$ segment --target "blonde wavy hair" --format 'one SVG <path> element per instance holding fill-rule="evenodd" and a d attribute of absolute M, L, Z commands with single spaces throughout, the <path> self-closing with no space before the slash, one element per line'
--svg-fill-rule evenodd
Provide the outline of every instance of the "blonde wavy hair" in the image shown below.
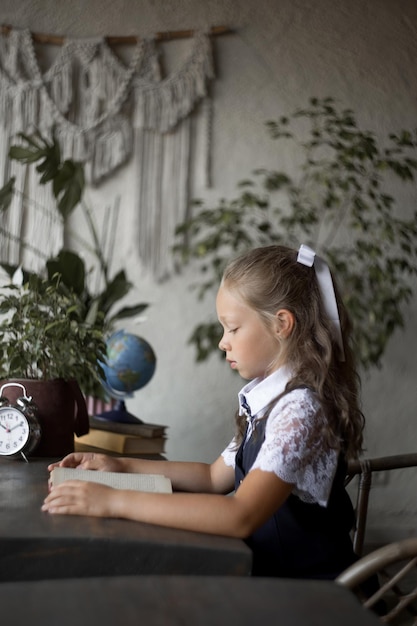
<path fill-rule="evenodd" d="M 229 263 L 223 274 L 222 284 L 236 292 L 248 306 L 257 312 L 267 327 L 270 327 L 276 312 L 280 309 L 286 309 L 293 314 L 295 322 L 293 331 L 287 343 L 286 362 L 294 375 L 287 385 L 285 393 L 300 386 L 306 386 L 316 392 L 323 406 L 327 419 L 324 435 L 330 446 L 342 450 L 346 458 L 355 458 L 362 452 L 364 421 L 364 416 L 360 408 L 360 382 L 351 345 L 352 341 L 352 325 L 335 284 L 335 290 L 343 338 L 345 358 L 341 360 L 340 349 L 334 337 L 332 324 L 325 313 L 314 269 L 297 262 L 297 251 L 284 246 L 274 245 L 254 249 Z M 236 415 L 237 435 L 240 441 L 245 429 L 245 419 Z"/>

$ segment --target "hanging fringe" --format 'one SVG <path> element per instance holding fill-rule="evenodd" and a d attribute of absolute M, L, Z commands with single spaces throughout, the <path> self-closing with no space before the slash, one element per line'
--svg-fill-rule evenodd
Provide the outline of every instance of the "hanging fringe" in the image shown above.
<path fill-rule="evenodd" d="M 174 269 L 171 251 L 174 243 L 176 226 L 184 219 L 189 200 L 188 195 L 191 124 L 190 118 L 186 118 L 179 126 L 175 133 L 160 134 L 152 130 L 137 130 L 136 135 L 135 153 L 139 164 L 137 183 L 138 213 L 137 236 L 139 255 L 145 268 L 159 281 L 166 279 Z"/>
<path fill-rule="evenodd" d="M 140 255 L 144 263 L 157 278 L 163 278 L 172 270 L 171 249 L 177 224 L 184 219 L 188 203 L 191 133 L 190 114 L 201 101 L 209 102 L 208 85 L 214 74 L 210 37 L 201 31 L 194 34 L 190 54 L 180 69 L 170 77 L 162 79 L 154 40 L 143 40 L 136 43 L 130 64 L 125 65 L 118 59 L 103 39 L 66 40 L 50 68 L 43 74 L 37 62 L 31 32 L 14 29 L 6 36 L 0 34 L 0 127 L 5 140 L 4 147 L 0 147 L 0 175 L 6 167 L 8 147 L 18 132 L 30 132 L 37 127 L 46 138 L 51 138 L 54 129 L 64 157 L 84 162 L 88 182 L 97 184 L 134 155 L 138 166 L 138 234 Z M 10 228 L 17 236 L 26 225 L 31 237 L 36 230 L 30 219 L 23 220 L 27 211 L 20 201 L 16 199 Z M 205 168 L 208 183 L 210 179 L 211 109 L 207 105 L 206 154 Z M 52 229 L 54 242 L 61 243 L 63 237 L 59 224 L 49 224 L 46 217 L 42 223 L 45 230 Z M 10 243 L 7 252 L 8 258 L 19 259 L 23 253 Z M 137 137 L 134 144 L 132 128 L 136 131 Z M 34 187 L 30 193 L 40 198 Z"/>
<path fill-rule="evenodd" d="M 203 102 L 204 126 L 204 147 L 205 163 L 204 168 L 205 184 L 206 188 L 212 188 L 212 164 L 211 160 L 212 152 L 212 137 L 213 115 L 213 104 L 211 98 L 205 97 Z"/>
<path fill-rule="evenodd" d="M 173 129 L 182 119 L 189 115 L 199 100 L 206 96 L 207 90 L 207 81 L 213 78 L 213 67 L 210 41 L 208 35 L 199 32 L 194 39 L 193 48 L 189 57 L 180 70 L 171 77 L 157 83 L 149 81 L 140 77 L 136 77 L 133 84 L 135 103 L 133 124 L 135 128 L 152 129 L 163 133 Z"/>
<path fill-rule="evenodd" d="M 11 162 L 10 175 L 16 176 L 16 189 L 21 190 L 13 196 L 11 205 L 7 211 L 0 213 L 0 261 L 14 265 L 20 265 L 28 270 L 36 272 L 44 272 L 46 259 L 57 254 L 63 243 L 63 222 L 55 207 L 55 202 L 49 187 L 38 184 L 37 176 L 33 169 L 21 167 L 18 163 Z"/>
<path fill-rule="evenodd" d="M 50 186 L 39 185 L 37 175 L 33 168 L 26 168 L 26 188 L 25 195 L 27 199 L 25 203 L 25 220 L 22 232 L 22 238 L 25 243 L 36 243 L 37 250 L 42 254 L 36 253 L 28 246 L 23 246 L 20 257 L 20 261 L 23 267 L 29 268 L 33 271 L 41 273 L 45 271 L 45 259 L 55 256 L 63 246 L 64 232 L 62 217 L 56 209 L 56 202 L 53 196 Z"/>
<path fill-rule="evenodd" d="M 147 76 L 155 65 L 149 58 L 149 46 L 144 42 L 138 44 L 129 65 L 125 66 L 116 58 L 103 39 L 69 41 L 64 44 L 53 64 L 43 76 L 40 70 L 35 55 L 31 33 L 27 30 L 13 30 L 9 37 L 0 37 L 0 115 L 4 129 L 12 125 L 20 131 L 37 127 L 49 137 L 55 125 L 63 154 L 84 163 L 91 161 L 92 184 L 96 184 L 131 156 L 132 148 L 130 119 L 121 111 L 129 98 L 133 76 L 141 74 L 142 63 Z M 78 88 L 73 91 L 73 85 L 78 82 Z M 111 153 L 116 146 L 116 154 Z"/>

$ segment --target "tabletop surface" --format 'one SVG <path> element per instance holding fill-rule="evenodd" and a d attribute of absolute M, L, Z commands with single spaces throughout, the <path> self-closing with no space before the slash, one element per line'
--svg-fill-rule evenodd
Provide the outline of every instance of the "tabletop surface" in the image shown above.
<path fill-rule="evenodd" d="M 243 626 L 278 624 L 289 626 L 378 626 L 379 620 L 371 613 L 364 609 L 350 591 L 328 581 L 307 581 L 243 577 L 169 576 L 142 576 L 138 577 L 5 583 L 0 585 L 0 602 L 2 622 L 10 626 L 22 626 L 28 623 L 40 624 L 44 626 L 104 626 L 118 624 L 129 626 L 144 624 L 148 626 L 229 626 L 236 624 Z"/>
<path fill-rule="evenodd" d="M 41 506 L 47 493 L 49 473 L 47 469 L 50 459 L 35 458 L 28 463 L 14 459 L 0 459 L 0 581 L 25 580 L 87 576 L 153 574 L 249 575 L 251 566 L 251 552 L 244 542 L 236 539 L 173 529 L 120 519 L 109 519 L 81 516 L 54 516 L 41 511 Z"/>

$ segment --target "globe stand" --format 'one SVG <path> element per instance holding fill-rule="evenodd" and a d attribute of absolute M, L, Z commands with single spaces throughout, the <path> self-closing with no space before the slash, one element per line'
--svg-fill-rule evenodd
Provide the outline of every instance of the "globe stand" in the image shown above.
<path fill-rule="evenodd" d="M 117 400 L 116 404 L 112 410 L 106 411 L 100 414 L 95 416 L 96 418 L 119 423 L 136 424 L 140 424 L 144 422 L 126 410 L 126 406 L 124 400 Z"/>

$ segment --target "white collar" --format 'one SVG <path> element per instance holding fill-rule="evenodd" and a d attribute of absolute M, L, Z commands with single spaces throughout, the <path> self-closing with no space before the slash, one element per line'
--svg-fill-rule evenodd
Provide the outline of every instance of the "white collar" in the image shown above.
<path fill-rule="evenodd" d="M 239 404 L 239 414 L 242 415 L 247 413 L 244 407 L 245 400 L 250 409 L 251 417 L 261 417 L 270 402 L 284 391 L 288 382 L 292 377 L 290 369 L 284 365 L 265 378 L 258 378 L 254 379 L 245 385 L 238 394 Z"/>

